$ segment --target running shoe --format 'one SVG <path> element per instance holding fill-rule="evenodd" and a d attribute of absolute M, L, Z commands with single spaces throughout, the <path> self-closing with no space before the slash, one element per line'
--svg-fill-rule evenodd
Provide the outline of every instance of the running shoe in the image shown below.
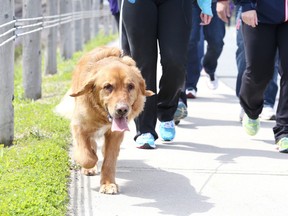
<path fill-rule="evenodd" d="M 159 133 L 160 133 L 160 137 L 161 137 L 163 141 L 172 141 L 175 137 L 175 125 L 173 119 L 172 121 L 160 122 Z"/>
<path fill-rule="evenodd" d="M 277 143 L 279 152 L 282 153 L 288 153 L 288 137 L 284 137 L 280 139 Z"/>
<path fill-rule="evenodd" d="M 155 139 L 153 135 L 150 133 L 144 133 L 142 134 L 136 138 L 136 147 L 142 149 L 155 149 L 156 147 L 155 143 Z"/>
<path fill-rule="evenodd" d="M 244 114 L 244 109 L 241 107 L 239 115 L 239 119 L 241 123 L 242 122 Z"/>
<path fill-rule="evenodd" d="M 248 114 L 244 114 L 242 122 L 242 125 L 247 134 L 252 136 L 256 135 L 260 128 L 260 123 L 259 118 L 255 120 L 254 119 L 250 119 L 247 115 Z"/>
<path fill-rule="evenodd" d="M 213 76 L 215 77 L 210 77 L 210 75 L 207 75 L 207 79 L 206 83 L 209 89 L 214 90 L 216 90 L 218 87 L 218 81 L 217 77 Z"/>
<path fill-rule="evenodd" d="M 187 97 L 187 98 L 191 99 L 195 99 L 197 95 L 197 91 L 196 90 L 192 88 L 188 88 L 188 90 L 187 88 L 185 92 Z"/>
<path fill-rule="evenodd" d="M 262 112 L 260 116 L 261 119 L 266 120 L 275 120 L 276 116 L 275 112 L 273 108 L 273 107 L 268 106 L 264 106 L 262 110 Z"/>
<path fill-rule="evenodd" d="M 188 113 L 186 105 L 185 106 L 184 102 L 180 101 L 178 102 L 178 106 L 176 111 L 174 115 L 174 121 L 177 126 L 180 122 L 180 120 L 185 118 L 186 116 L 187 118 Z"/>

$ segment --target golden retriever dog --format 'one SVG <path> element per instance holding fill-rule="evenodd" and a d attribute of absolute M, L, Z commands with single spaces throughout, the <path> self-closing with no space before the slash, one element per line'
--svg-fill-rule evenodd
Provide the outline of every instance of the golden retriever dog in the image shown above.
<path fill-rule="evenodd" d="M 143 109 L 146 97 L 155 94 L 151 91 L 146 89 L 146 85 L 142 76 L 133 59 L 127 56 L 121 56 L 121 51 L 117 48 L 105 47 L 101 47 L 95 49 L 82 57 L 74 70 L 72 80 L 72 87 L 69 95 L 75 98 L 75 106 L 72 114 L 71 125 L 74 149 L 74 159 L 82 168 L 82 172 L 87 175 L 94 175 L 96 172 L 95 168 L 97 165 L 98 158 L 96 153 L 97 147 L 96 139 L 104 135 L 104 141 L 102 150 L 103 156 L 103 162 L 101 170 L 100 192 L 107 194 L 115 194 L 119 192 L 118 186 L 115 181 L 116 163 L 124 133 L 128 129 L 128 122 L 138 116 Z"/>

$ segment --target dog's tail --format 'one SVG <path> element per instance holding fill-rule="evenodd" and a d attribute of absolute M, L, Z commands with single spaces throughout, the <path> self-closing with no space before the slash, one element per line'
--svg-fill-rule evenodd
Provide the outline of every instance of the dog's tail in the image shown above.
<path fill-rule="evenodd" d="M 71 91 L 73 90 L 69 89 L 62 99 L 59 104 L 55 107 L 54 112 L 55 113 L 58 115 L 71 120 L 72 119 L 72 115 L 75 103 L 75 99 L 69 95 L 73 92 Z"/>

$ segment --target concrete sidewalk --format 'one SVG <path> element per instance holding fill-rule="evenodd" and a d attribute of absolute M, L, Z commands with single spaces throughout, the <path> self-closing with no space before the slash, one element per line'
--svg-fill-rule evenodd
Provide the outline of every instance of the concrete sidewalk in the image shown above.
<path fill-rule="evenodd" d="M 288 211 L 288 169 L 287 154 L 281 154 L 277 151 L 273 136 L 272 128 L 275 122 L 271 121 L 261 121 L 261 131 L 254 137 L 249 137 L 243 130 L 239 121 L 239 106 L 238 101 L 233 90 L 220 81 L 218 90 L 210 91 L 206 86 L 204 77 L 200 77 L 198 97 L 188 101 L 188 108 L 189 116 L 180 122 L 176 129 L 177 134 L 173 143 L 163 143 L 157 141 L 157 150 L 142 150 L 135 148 L 133 139 L 135 127 L 132 123 L 132 132 L 127 132 L 125 140 L 122 145 L 118 162 L 116 178 L 120 189 L 120 195 L 105 195 L 99 193 L 100 176 L 86 177 L 75 171 L 72 176 L 71 193 L 71 215 L 88 216 L 144 216 L 148 215 L 155 216 L 160 215 L 183 216 L 195 215 L 228 216 L 286 216 Z M 100 158 L 99 168 L 103 159 Z"/>
<path fill-rule="evenodd" d="M 156 216 L 160 215 L 177 216 L 203 215 L 210 216 L 288 216 L 288 154 L 282 154 L 277 151 L 272 130 L 275 121 L 262 121 L 259 133 L 253 137 L 246 135 L 241 126 L 239 119 L 240 106 L 235 94 L 236 72 L 235 52 L 236 48 L 235 28 L 231 27 L 226 29 L 225 46 L 219 60 L 216 73 L 220 79 L 219 88 L 213 92 L 206 87 L 205 77 L 201 77 L 198 86 L 198 95 L 197 99 L 188 100 L 188 117 L 181 121 L 176 130 L 176 137 L 173 143 L 163 143 L 157 141 L 157 150 L 141 150 L 136 148 L 133 139 L 135 132 L 135 126 L 131 124 L 131 132 L 127 132 L 119 155 L 116 176 L 120 191 L 119 195 L 105 195 L 99 193 L 100 176 L 87 177 L 82 175 L 77 171 L 72 172 L 70 193 L 71 197 L 70 215 L 85 216 Z M 101 167 L 102 157 L 98 166 Z M 118 46 L 117 42 L 111 45 Z"/>

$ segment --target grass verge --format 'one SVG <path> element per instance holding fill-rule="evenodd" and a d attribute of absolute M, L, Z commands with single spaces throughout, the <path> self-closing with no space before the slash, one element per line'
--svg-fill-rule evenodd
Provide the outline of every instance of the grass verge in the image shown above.
<path fill-rule="evenodd" d="M 71 141 L 69 125 L 69 121 L 54 114 L 53 109 L 59 102 L 70 86 L 71 73 L 75 65 L 83 53 L 116 39 L 116 35 L 106 36 L 100 35 L 86 44 L 82 52 L 78 52 L 74 54 L 72 59 L 64 61 L 58 56 L 58 73 L 52 76 L 43 76 L 42 85 L 42 98 L 36 101 L 27 100 L 23 98 L 21 61 L 15 63 L 15 79 L 14 112 L 14 145 L 8 148 L 1 149 L 4 156 L 0 155 L 0 215 L 6 216 L 17 215 L 66 215 L 69 198 L 68 189 L 71 165 L 69 155 L 69 148 Z"/>

